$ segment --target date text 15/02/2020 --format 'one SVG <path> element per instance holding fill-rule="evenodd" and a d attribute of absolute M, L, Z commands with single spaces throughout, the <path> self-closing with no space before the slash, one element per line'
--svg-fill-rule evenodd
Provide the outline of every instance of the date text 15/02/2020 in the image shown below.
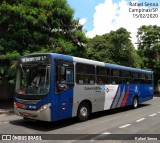
<path fill-rule="evenodd" d="M 133 14 L 133 18 L 158 18 L 158 14 Z"/>

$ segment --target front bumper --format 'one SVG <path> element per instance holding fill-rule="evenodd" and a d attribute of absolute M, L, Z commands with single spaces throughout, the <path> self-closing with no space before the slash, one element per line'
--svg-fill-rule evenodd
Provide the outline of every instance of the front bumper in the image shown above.
<path fill-rule="evenodd" d="M 15 114 L 23 117 L 36 120 L 47 121 L 51 121 L 51 110 L 52 109 L 48 108 L 43 111 L 35 110 L 26 110 L 21 108 L 15 107 L 14 106 L 14 110 Z"/>

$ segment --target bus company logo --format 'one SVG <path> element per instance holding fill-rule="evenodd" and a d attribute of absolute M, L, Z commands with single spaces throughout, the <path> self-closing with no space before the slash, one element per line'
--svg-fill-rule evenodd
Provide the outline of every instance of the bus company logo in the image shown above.
<path fill-rule="evenodd" d="M 106 93 L 113 92 L 115 92 L 115 87 L 113 86 L 107 86 L 105 90 Z"/>
<path fill-rule="evenodd" d="M 108 93 L 110 91 L 107 87 L 106 92 Z"/>
<path fill-rule="evenodd" d="M 84 90 L 100 90 L 100 87 L 84 87 Z"/>
<path fill-rule="evenodd" d="M 105 86 L 101 86 L 101 92 L 104 93 L 105 91 Z"/>

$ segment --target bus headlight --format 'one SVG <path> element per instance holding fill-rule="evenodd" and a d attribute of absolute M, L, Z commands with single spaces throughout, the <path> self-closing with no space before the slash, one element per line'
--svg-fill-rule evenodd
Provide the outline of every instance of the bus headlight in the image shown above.
<path fill-rule="evenodd" d="M 41 112 L 45 110 L 51 106 L 51 103 L 47 103 L 49 104 L 46 104 L 40 107 L 39 110 Z"/>

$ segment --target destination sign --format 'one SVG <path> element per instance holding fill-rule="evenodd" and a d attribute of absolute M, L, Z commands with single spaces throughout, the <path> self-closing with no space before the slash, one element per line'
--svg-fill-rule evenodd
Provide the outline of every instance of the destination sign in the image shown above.
<path fill-rule="evenodd" d="M 38 56 L 33 56 L 25 57 L 21 58 L 21 62 L 23 63 L 34 62 L 44 62 L 48 61 L 48 56 L 44 55 L 40 55 Z"/>

